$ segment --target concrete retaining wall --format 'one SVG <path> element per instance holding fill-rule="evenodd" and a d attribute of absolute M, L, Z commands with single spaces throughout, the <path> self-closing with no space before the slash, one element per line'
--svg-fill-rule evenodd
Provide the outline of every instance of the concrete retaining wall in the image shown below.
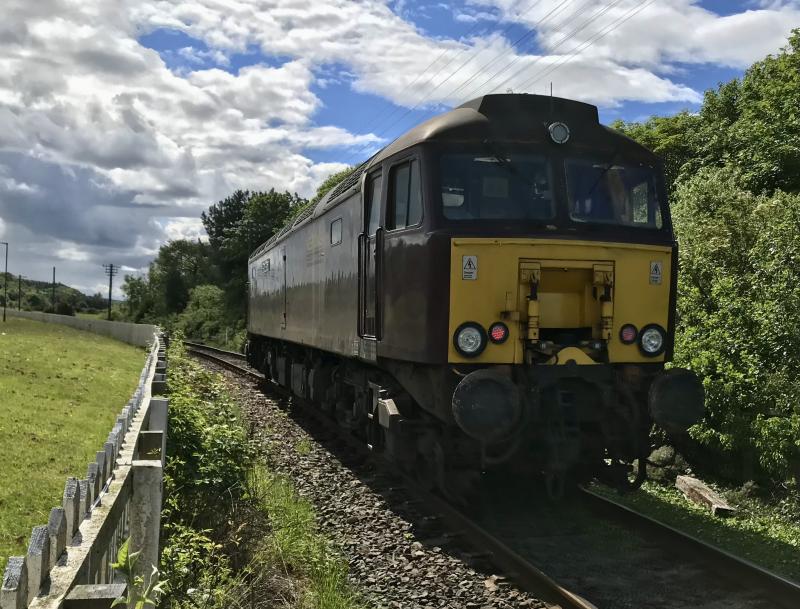
<path fill-rule="evenodd" d="M 157 327 L 147 324 L 138 324 L 68 316 L 40 312 L 24 311 L 19 311 L 8 309 L 6 314 L 11 317 L 25 318 L 46 323 L 60 324 L 81 330 L 111 337 L 126 343 L 137 346 L 148 346 L 152 341 Z"/>

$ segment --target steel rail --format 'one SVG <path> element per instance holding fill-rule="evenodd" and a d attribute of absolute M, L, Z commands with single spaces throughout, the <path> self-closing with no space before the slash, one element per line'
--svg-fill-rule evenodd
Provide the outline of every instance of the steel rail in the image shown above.
<path fill-rule="evenodd" d="M 648 538 L 654 539 L 677 554 L 688 556 L 696 560 L 700 559 L 708 568 L 721 574 L 724 578 L 736 580 L 739 586 L 757 588 L 769 593 L 769 600 L 791 609 L 800 608 L 800 584 L 783 577 L 758 565 L 653 518 L 636 511 L 586 488 L 580 488 L 582 496 L 593 512 L 602 514 L 605 518 L 615 521 L 626 528 L 638 531 Z"/>
<path fill-rule="evenodd" d="M 591 511 L 656 541 L 677 554 L 701 560 L 711 569 L 728 579 L 736 579 L 739 585 L 755 587 L 769 593 L 769 598 L 780 606 L 794 609 L 800 606 L 800 585 L 775 573 L 601 495 L 587 488 L 580 488 L 581 496 Z M 381 464 L 402 477 L 405 486 L 424 503 L 450 523 L 452 528 L 461 531 L 476 548 L 489 554 L 491 561 L 523 589 L 545 601 L 559 605 L 564 609 L 597 609 L 589 601 L 563 587 L 447 501 L 421 487 L 412 479 L 375 453 L 371 453 Z M 191 351 L 236 372 L 264 381 L 264 375 L 252 370 L 245 364 L 241 366 L 222 358 L 227 357 L 245 361 L 243 354 L 223 350 L 196 343 L 184 342 Z M 306 403 L 284 388 L 273 384 L 275 391 L 302 403 Z M 366 447 L 354 437 L 346 437 L 346 441 L 361 449 Z M 317 409 L 309 407 L 308 411 L 316 417 L 325 416 Z"/>

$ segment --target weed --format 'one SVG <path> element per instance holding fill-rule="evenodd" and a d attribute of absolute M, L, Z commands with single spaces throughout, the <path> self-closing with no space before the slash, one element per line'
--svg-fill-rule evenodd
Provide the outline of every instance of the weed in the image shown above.
<path fill-rule="evenodd" d="M 165 596 L 160 605 L 172 609 L 224 609 L 283 607 L 301 609 L 353 609 L 361 605 L 347 585 L 347 564 L 318 531 L 312 506 L 298 496 L 289 480 L 275 476 L 256 462 L 256 453 L 236 403 L 227 392 L 220 376 L 211 373 L 187 357 L 178 337 L 173 339 L 170 351 L 170 421 L 165 486 L 163 569 Z M 302 454 L 312 448 L 307 439 L 297 443 L 296 450 Z"/>

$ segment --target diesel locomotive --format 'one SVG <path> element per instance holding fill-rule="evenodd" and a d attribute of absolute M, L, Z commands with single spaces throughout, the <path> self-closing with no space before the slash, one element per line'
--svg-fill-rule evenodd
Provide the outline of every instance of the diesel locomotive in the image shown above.
<path fill-rule="evenodd" d="M 253 253 L 249 260 L 248 360 L 275 382 L 332 413 L 337 422 L 431 485 L 456 493 L 485 472 L 500 470 L 541 475 L 554 495 L 559 493 L 565 480 L 598 477 L 625 489 L 643 482 L 653 423 L 669 434 L 680 434 L 703 416 L 703 386 L 691 371 L 664 367 L 673 354 L 677 256 L 661 169 L 656 157 L 640 144 L 600 124 L 596 106 L 566 99 L 524 94 L 483 96 L 416 126 L 377 153 Z"/>

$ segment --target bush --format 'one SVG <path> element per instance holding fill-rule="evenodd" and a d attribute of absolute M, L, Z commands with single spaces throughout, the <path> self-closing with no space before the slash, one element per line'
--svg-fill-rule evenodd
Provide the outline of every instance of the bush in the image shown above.
<path fill-rule="evenodd" d="M 169 350 L 170 372 L 170 405 L 167 460 L 165 470 L 165 502 L 162 511 L 162 548 L 161 573 L 165 594 L 158 606 L 174 609 L 266 609 L 278 606 L 301 609 L 350 609 L 361 606 L 347 585 L 347 563 L 335 553 L 329 543 L 319 534 L 311 505 L 297 495 L 289 481 L 272 475 L 256 463 L 254 445 L 249 439 L 235 403 L 226 392 L 220 377 L 186 358 L 180 335 L 174 337 Z"/>
<path fill-rule="evenodd" d="M 218 287 L 213 285 L 201 285 L 192 289 L 187 307 L 175 320 L 173 328 L 194 340 L 232 350 L 241 350 L 246 338 L 243 320 L 231 320 L 226 313 L 225 293 Z"/>
<path fill-rule="evenodd" d="M 780 192 L 758 196 L 744 190 L 736 173 L 728 169 L 706 169 L 678 187 L 673 212 L 680 249 L 680 264 L 676 363 L 692 368 L 703 378 L 707 394 L 708 414 L 703 422 L 692 429 L 692 436 L 715 454 L 722 457 L 726 475 L 743 481 L 754 475 L 780 481 L 793 475 L 800 453 L 800 383 L 797 378 L 800 362 L 800 281 L 800 196 Z"/>
<path fill-rule="evenodd" d="M 55 312 L 60 315 L 75 316 L 75 311 L 74 307 L 70 304 L 65 302 L 58 302 L 55 308 Z"/>

